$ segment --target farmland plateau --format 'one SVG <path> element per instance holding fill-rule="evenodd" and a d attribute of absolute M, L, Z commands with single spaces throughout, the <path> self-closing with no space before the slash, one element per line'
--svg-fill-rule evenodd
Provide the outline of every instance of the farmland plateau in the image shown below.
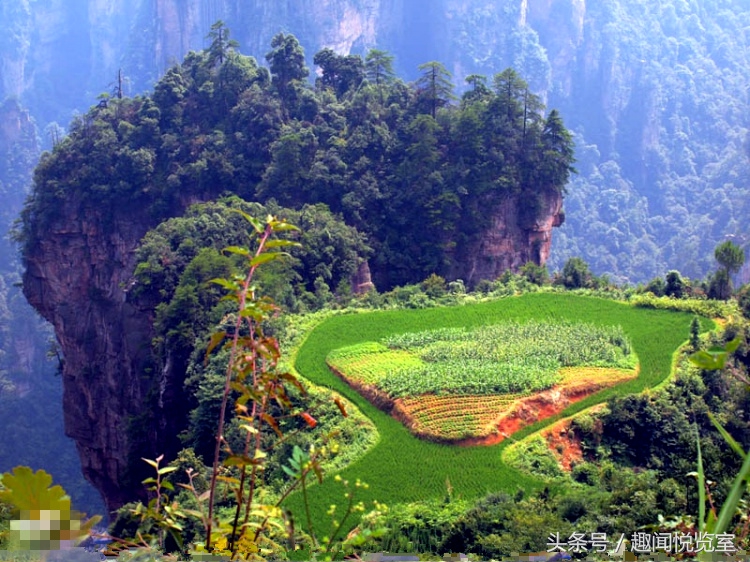
<path fill-rule="evenodd" d="M 670 376 L 674 351 L 688 339 L 691 314 L 637 307 L 620 302 L 572 294 L 536 293 L 487 302 L 431 309 L 379 311 L 335 316 L 325 321 L 310 333 L 296 355 L 295 366 L 298 372 L 313 382 L 337 391 L 357 405 L 375 424 L 379 433 L 379 440 L 369 452 L 339 474 L 344 479 L 360 479 L 370 486 L 358 493 L 358 499 L 394 503 L 414 501 L 444 496 L 448 485 L 455 495 L 469 499 L 494 491 L 536 490 L 542 482 L 506 465 L 500 457 L 510 439 L 493 446 L 458 446 L 416 438 L 403 423 L 375 406 L 330 369 L 326 359 L 345 357 L 353 351 L 368 351 L 376 367 L 361 375 L 364 383 L 372 385 L 387 379 L 377 367 L 386 368 L 390 360 L 407 369 L 422 369 L 425 362 L 419 355 L 408 351 L 409 344 L 390 347 L 381 342 L 404 342 L 414 337 L 425 338 L 429 334 L 442 334 L 469 341 L 478 334 L 488 334 L 502 326 L 527 326 L 540 331 L 538 342 L 554 341 L 556 330 L 563 326 L 625 335 L 621 343 L 629 351 L 607 366 L 591 359 L 587 366 L 563 367 L 547 382 L 563 384 L 576 380 L 578 386 L 590 380 L 594 392 L 541 420 L 520 428 L 513 436 L 514 442 L 562 418 L 614 397 L 640 392 L 658 385 Z M 341 494 L 340 484 L 329 478 L 310 492 L 312 510 L 322 514 Z M 485 397 L 485 405 L 498 405 L 529 391 L 508 387 L 511 396 L 494 395 Z M 393 391 L 407 408 L 411 406 L 415 419 L 420 418 L 407 392 Z M 458 397 L 437 393 L 435 402 L 454 400 Z M 637 378 L 633 376 L 633 356 L 638 358 Z M 602 384 L 603 376 L 619 383 L 613 386 Z M 546 339 L 542 327 L 551 329 Z M 468 403 L 477 398 L 461 398 Z M 300 498 L 291 498 L 294 505 Z"/>
<path fill-rule="evenodd" d="M 404 422 L 415 435 L 442 441 L 495 436 L 502 440 L 502 429 L 509 430 L 550 415 L 602 388 L 634 377 L 637 360 L 629 340 L 620 326 L 598 326 L 587 324 L 530 320 L 526 322 L 513 321 L 473 328 L 446 328 L 392 335 L 377 342 L 368 342 L 336 349 L 329 353 L 327 361 L 332 370 L 387 412 Z"/>

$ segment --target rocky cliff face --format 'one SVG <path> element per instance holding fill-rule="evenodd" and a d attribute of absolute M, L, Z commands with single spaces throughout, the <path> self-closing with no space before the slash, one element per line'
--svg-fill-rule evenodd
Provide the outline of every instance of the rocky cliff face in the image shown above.
<path fill-rule="evenodd" d="M 75 440 L 85 477 L 100 491 L 109 510 L 116 509 L 142 492 L 139 475 L 132 473 L 133 459 L 152 458 L 161 453 L 173 458 L 181 446 L 176 436 L 185 424 L 176 413 L 182 401 L 182 374 L 169 360 L 156 378 L 151 360 L 152 310 L 127 297 L 135 264 L 134 250 L 146 232 L 153 226 L 136 208 L 120 207 L 109 217 L 70 198 L 46 233 L 27 255 L 23 286 L 25 295 L 34 308 L 53 325 L 63 357 L 64 418 L 66 434 Z M 138 423 L 148 450 L 128 441 L 131 425 Z M 176 213 L 199 200 L 182 201 Z"/>
<path fill-rule="evenodd" d="M 61 220 L 52 224 L 49 233 L 27 258 L 24 280 L 24 292 L 28 300 L 54 327 L 64 358 L 63 382 L 66 433 L 75 440 L 81 458 L 84 475 L 104 496 L 108 510 L 116 508 L 132 498 L 122 486 L 127 459 L 126 422 L 144 400 L 148 387 L 142 383 L 143 369 L 147 367 L 149 337 L 149 318 L 129 304 L 124 290 L 133 268 L 133 249 L 148 227 L 136 221 L 137 213 L 115 217 L 112 234 L 102 233 L 101 218 L 94 209 L 79 209 L 74 201 L 68 201 Z"/>
<path fill-rule="evenodd" d="M 562 211 L 563 197 L 558 191 L 547 190 L 537 196 L 537 201 L 532 205 L 515 197 L 507 198 L 496 208 L 491 217 L 490 226 L 480 237 L 478 244 L 467 252 L 459 268 L 453 272 L 455 277 L 462 278 L 470 287 L 483 279 L 495 279 L 508 270 L 516 271 L 527 262 L 532 262 L 542 266 L 549 258 L 553 228 L 561 225 L 565 219 Z M 532 212 L 524 212 L 520 209 L 528 207 Z"/>

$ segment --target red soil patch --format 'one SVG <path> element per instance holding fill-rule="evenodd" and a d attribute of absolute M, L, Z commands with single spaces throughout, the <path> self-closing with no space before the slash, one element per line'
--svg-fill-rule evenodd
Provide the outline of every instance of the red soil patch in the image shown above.
<path fill-rule="evenodd" d="M 516 398 L 510 406 L 499 411 L 493 407 L 496 417 L 492 416 L 492 410 L 488 410 L 483 417 L 490 414 L 490 427 L 485 424 L 479 435 L 473 437 L 453 438 L 437 433 L 434 428 L 426 428 L 412 414 L 413 402 L 420 397 L 411 397 L 407 399 L 394 399 L 372 385 L 364 384 L 348 377 L 329 365 L 332 371 L 374 405 L 403 424 L 417 437 L 433 441 L 464 446 L 493 445 L 498 444 L 522 428 L 560 413 L 569 406 L 605 388 L 636 377 L 637 371 L 630 372 L 610 369 L 585 368 L 564 370 L 561 383 L 550 389 L 529 396 Z M 454 417 L 462 415 L 465 410 L 462 405 L 476 402 L 477 396 L 454 396 L 446 395 L 439 398 L 454 402 L 455 407 L 449 414 Z M 563 465 L 570 469 L 570 462 L 576 461 L 575 445 L 563 443 L 560 437 L 555 440 L 552 446 L 556 449 L 559 443 L 564 449 L 571 448 L 571 457 L 568 461 L 560 460 Z M 487 400 L 488 406 L 493 401 Z M 447 414 L 445 420 L 449 419 Z"/>
<path fill-rule="evenodd" d="M 580 463 L 583 459 L 583 452 L 580 440 L 578 440 L 570 429 L 570 424 L 571 420 L 561 420 L 543 431 L 542 435 L 546 440 L 551 451 L 558 461 L 563 470 L 569 472 L 574 464 Z"/>
<path fill-rule="evenodd" d="M 566 387 L 562 385 L 519 400 L 513 408 L 499 419 L 497 423 L 497 433 L 491 436 L 471 438 L 462 440 L 456 443 L 463 446 L 490 445 L 498 444 L 522 428 L 560 413 L 570 405 L 583 399 L 604 387 L 600 385 L 592 385 L 581 388 L 580 386 Z"/>

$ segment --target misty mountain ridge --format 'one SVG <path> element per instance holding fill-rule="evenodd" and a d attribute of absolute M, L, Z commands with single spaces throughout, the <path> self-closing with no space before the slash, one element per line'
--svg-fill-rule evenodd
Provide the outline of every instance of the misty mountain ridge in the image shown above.
<path fill-rule="evenodd" d="M 550 108 L 558 108 L 576 137 L 579 175 L 570 183 L 565 225 L 554 236 L 550 266 L 558 269 L 569 256 L 582 256 L 597 274 L 609 274 L 614 281 L 642 282 L 673 268 L 692 278 L 701 278 L 714 267 L 712 249 L 728 235 L 743 243 L 749 234 L 743 216 L 747 216 L 746 97 L 748 76 L 747 41 L 750 10 L 740 1 L 667 2 L 558 0 L 503 2 L 484 0 L 456 0 L 397 2 L 393 0 L 345 0 L 288 2 L 215 0 L 208 2 L 166 0 L 98 2 L 51 1 L 6 3 L 2 8 L 3 35 L 1 97 L 16 96 L 30 109 L 41 131 L 53 120 L 66 127 L 73 110 L 82 110 L 101 92 L 110 90 L 122 68 L 127 93 L 146 92 L 165 71 L 192 49 L 205 48 L 208 27 L 219 18 L 225 21 L 243 52 L 263 62 L 270 40 L 280 30 L 295 34 L 306 50 L 307 61 L 324 46 L 341 54 L 360 53 L 374 47 L 393 53 L 396 73 L 411 79 L 418 77 L 417 64 L 439 59 L 451 73 L 459 91 L 465 88 L 464 78 L 472 74 L 490 75 L 501 68 L 514 67 Z"/>

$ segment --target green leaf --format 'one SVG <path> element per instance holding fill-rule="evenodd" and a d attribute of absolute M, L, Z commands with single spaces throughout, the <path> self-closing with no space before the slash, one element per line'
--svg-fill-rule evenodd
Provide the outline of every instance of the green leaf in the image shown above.
<path fill-rule="evenodd" d="M 264 229 L 262 223 L 248 214 L 238 209 L 233 209 L 233 211 L 238 213 L 249 222 L 252 226 L 256 233 L 260 234 Z"/>
<path fill-rule="evenodd" d="M 298 479 L 300 475 L 299 470 L 295 471 L 291 469 L 287 466 L 286 465 L 282 465 L 282 469 L 286 474 L 292 478 L 297 479 Z"/>
<path fill-rule="evenodd" d="M 698 484 L 699 506 L 699 513 L 698 522 L 699 532 L 703 532 L 705 525 L 705 516 L 706 498 L 705 479 L 702 455 L 700 443 L 700 437 L 698 432 L 697 425 L 694 425 L 697 447 L 697 462 L 698 466 L 697 475 Z"/>
<path fill-rule="evenodd" d="M 721 508 L 716 525 L 712 532 L 718 534 L 726 533 L 743 495 L 746 490 L 746 485 L 745 480 L 750 478 L 750 455 L 746 455 L 742 466 L 733 483 L 729 493 Z"/>
<path fill-rule="evenodd" d="M 260 464 L 260 460 L 255 460 L 245 455 L 232 455 L 223 461 L 224 466 L 238 466 L 255 465 Z"/>
<path fill-rule="evenodd" d="M 300 231 L 300 228 L 284 221 L 276 221 L 271 225 L 273 232 L 296 231 Z"/>
<path fill-rule="evenodd" d="M 288 240 L 277 239 L 275 240 L 271 240 L 265 243 L 265 249 L 270 249 L 284 247 L 291 247 L 300 248 L 303 246 L 300 243 Z"/>
<path fill-rule="evenodd" d="M 720 370 L 725 366 L 728 355 L 737 349 L 742 340 L 738 337 L 722 346 L 714 346 L 706 351 L 699 351 L 691 355 L 689 359 L 692 363 L 704 370 Z"/>
<path fill-rule="evenodd" d="M 223 278 L 215 278 L 208 281 L 221 286 L 231 291 L 237 291 L 241 288 L 235 281 L 231 281 Z"/>
<path fill-rule="evenodd" d="M 722 352 L 713 352 L 702 350 L 689 356 L 689 360 L 698 367 L 705 370 L 719 370 L 723 368 L 726 361 L 726 353 Z"/>
<path fill-rule="evenodd" d="M 725 344 L 725 349 L 728 353 L 732 353 L 733 352 L 738 348 L 741 343 L 741 339 L 739 336 Z"/>
<path fill-rule="evenodd" d="M 745 453 L 741 446 L 727 431 L 720 423 L 713 413 L 708 412 L 709 419 L 719 432 L 727 443 L 741 458 L 745 459 Z"/>
<path fill-rule="evenodd" d="M 142 458 L 143 461 L 147 463 L 151 466 L 156 469 L 158 469 L 158 464 L 156 461 L 144 458 Z"/>
<path fill-rule="evenodd" d="M 249 257 L 251 255 L 250 251 L 246 248 L 237 246 L 228 246 L 223 249 L 224 252 L 230 253 L 238 255 L 245 257 Z"/>
<path fill-rule="evenodd" d="M 158 469 L 158 473 L 160 475 L 167 474 L 175 471 L 178 470 L 178 467 L 172 466 L 169 466 Z"/>
<path fill-rule="evenodd" d="M 62 487 L 58 485 L 52 486 L 52 476 L 44 470 L 33 472 L 31 468 L 24 466 L 18 466 L 13 469 L 13 473 L 3 473 L 3 480 L 4 490 L 0 491 L 0 500 L 10 504 L 22 511 L 59 510 L 69 514 L 71 507 L 70 499 L 66 494 Z"/>
<path fill-rule="evenodd" d="M 177 530 L 181 531 L 183 527 L 178 524 L 175 524 L 172 529 L 171 527 L 168 531 L 175 541 L 180 549 L 183 549 L 183 542 L 182 533 L 178 532 Z"/>
<path fill-rule="evenodd" d="M 261 265 L 273 261 L 282 257 L 289 256 L 289 254 L 285 252 L 266 252 L 256 256 L 250 260 L 250 267 Z"/>

